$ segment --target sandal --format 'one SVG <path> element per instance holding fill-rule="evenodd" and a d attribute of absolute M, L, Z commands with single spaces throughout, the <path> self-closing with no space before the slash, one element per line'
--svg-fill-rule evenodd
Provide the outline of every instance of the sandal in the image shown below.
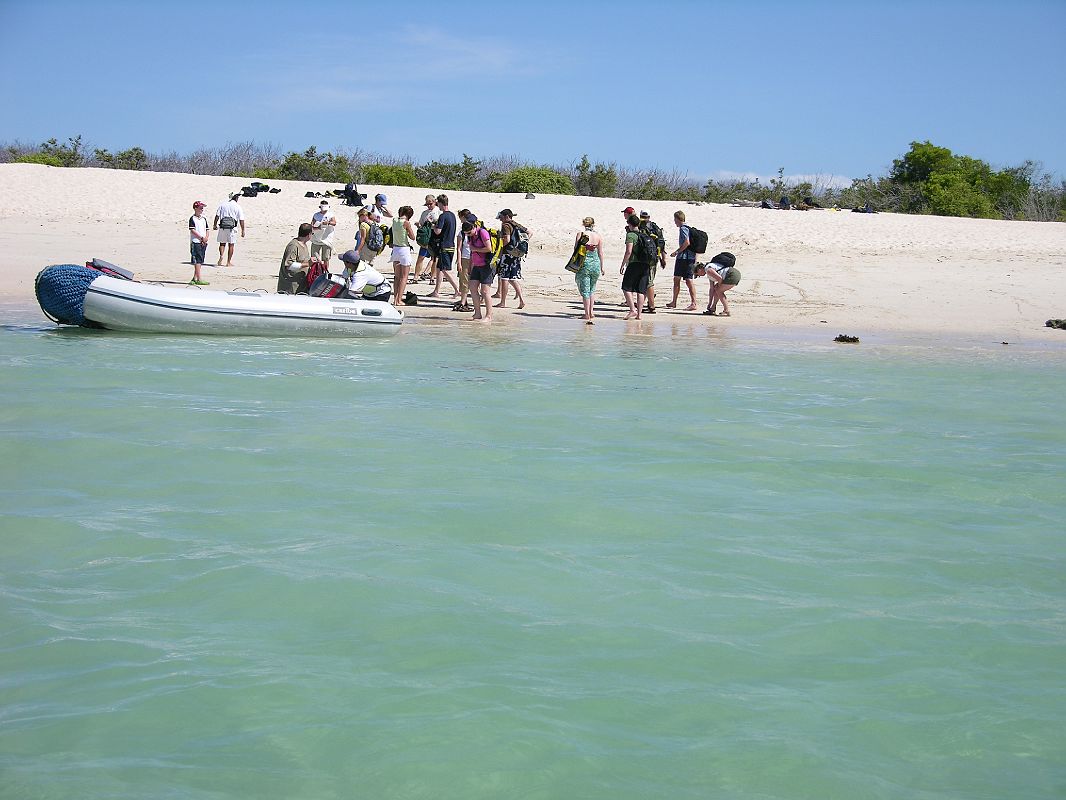
<path fill-rule="evenodd" d="M 704 315 L 714 316 L 718 316 L 715 312 L 708 309 L 701 313 Z"/>

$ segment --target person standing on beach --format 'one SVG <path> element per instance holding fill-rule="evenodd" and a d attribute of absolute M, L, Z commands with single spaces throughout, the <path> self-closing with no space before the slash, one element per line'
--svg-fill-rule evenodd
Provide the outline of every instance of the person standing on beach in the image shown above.
<path fill-rule="evenodd" d="M 203 215 L 204 203 L 198 200 L 194 202 L 193 207 L 194 214 L 189 218 L 190 246 L 191 262 L 194 269 L 194 275 L 189 284 L 200 286 L 209 285 L 209 282 L 202 280 L 201 269 L 204 262 L 208 240 L 208 225 L 206 219 Z"/>
<path fill-rule="evenodd" d="M 490 238 L 487 230 L 483 226 L 476 224 L 476 217 L 474 221 L 465 221 L 462 226 L 463 235 L 467 237 L 470 245 L 471 259 L 469 286 L 473 304 L 474 320 L 490 321 L 492 304 L 490 295 L 493 272 L 490 262 L 492 250 Z M 481 311 L 484 304 L 484 312 Z"/>
<path fill-rule="evenodd" d="M 213 229 L 217 231 L 217 240 L 219 244 L 219 255 L 217 266 L 223 266 L 223 259 L 228 244 L 228 253 L 225 266 L 232 266 L 232 262 L 237 235 L 236 231 L 239 225 L 241 238 L 245 237 L 245 218 L 243 210 L 237 201 L 241 195 L 240 191 L 229 194 L 229 200 L 221 204 L 216 211 L 213 223 Z"/>
<path fill-rule="evenodd" d="M 673 283 L 673 295 L 671 303 L 667 304 L 667 308 L 676 308 L 680 290 L 680 284 L 683 279 L 690 295 L 690 305 L 684 310 L 693 311 L 697 310 L 694 274 L 696 254 L 690 245 L 690 229 L 686 222 L 685 212 L 678 210 L 673 216 L 675 225 L 679 228 L 679 248 L 670 254 L 675 260 Z"/>
<path fill-rule="evenodd" d="M 383 218 L 394 218 L 392 212 L 388 210 L 386 205 L 387 201 L 386 195 L 382 193 L 378 193 L 375 197 L 375 202 L 371 208 L 371 216 L 378 216 L 378 223 Z"/>
<path fill-rule="evenodd" d="M 640 221 L 638 216 L 632 214 L 627 218 L 626 246 L 619 273 L 623 275 L 622 288 L 628 309 L 625 320 L 636 319 L 640 321 L 647 290 L 647 277 L 651 259 L 650 254 L 644 252 L 641 236 L 648 236 L 639 231 Z"/>
<path fill-rule="evenodd" d="M 579 244 L 583 236 L 586 240 L 585 245 L 586 253 L 584 261 L 575 274 L 575 278 L 582 301 L 584 312 L 583 320 L 589 325 L 593 324 L 593 312 L 595 300 L 595 289 L 598 279 L 605 275 L 603 245 L 603 237 L 594 230 L 595 220 L 591 217 L 583 218 L 583 230 L 575 236 L 575 247 Z"/>
<path fill-rule="evenodd" d="M 311 258 L 309 244 L 312 234 L 312 224 L 304 223 L 299 226 L 297 236 L 291 240 L 284 250 L 280 268 L 277 289 L 278 294 L 287 294 L 308 293 L 307 271 Z"/>
<path fill-rule="evenodd" d="M 452 274 L 454 265 L 456 233 L 458 225 L 455 214 L 449 210 L 449 200 L 446 194 L 441 194 L 436 197 L 437 205 L 441 212 L 433 229 L 433 234 L 437 243 L 437 273 L 434 291 L 427 297 L 434 298 L 440 297 L 442 278 L 446 279 L 452 288 L 456 299 L 459 295 L 459 288 Z"/>
<path fill-rule="evenodd" d="M 372 265 L 375 258 L 381 251 L 370 246 L 377 237 L 372 230 L 380 222 L 380 217 L 373 213 L 370 208 L 364 207 L 358 212 L 359 222 L 355 249 L 359 255 L 360 261 Z M 383 235 L 380 239 L 383 248 Z"/>
<path fill-rule="evenodd" d="M 460 299 L 453 306 L 452 311 L 467 312 L 473 310 L 467 302 L 469 294 L 469 275 L 472 264 L 471 258 L 472 254 L 470 243 L 465 225 L 463 225 L 457 236 L 456 245 L 459 262 L 457 277 L 460 295 Z M 476 215 L 468 209 L 462 209 L 457 216 L 460 223 L 468 223 L 475 228 L 479 227 Z"/>
<path fill-rule="evenodd" d="M 642 210 L 639 216 L 641 223 L 641 230 L 651 236 L 657 243 L 659 255 L 657 260 L 650 265 L 649 276 L 646 313 L 656 314 L 655 301 L 654 281 L 659 267 L 665 267 L 666 261 L 666 244 L 662 229 L 651 220 L 649 211 Z"/>
<path fill-rule="evenodd" d="M 327 268 L 332 254 L 333 238 L 337 223 L 336 217 L 330 208 L 328 201 L 322 199 L 319 210 L 313 216 L 311 222 L 313 230 L 310 248 L 312 257 L 320 259 Z"/>
<path fill-rule="evenodd" d="M 514 249 L 514 242 L 517 238 L 517 231 L 520 230 L 527 234 L 529 230 L 524 228 L 514 221 L 514 213 L 509 209 L 504 209 L 497 214 L 497 219 L 501 221 L 500 240 L 503 244 L 498 270 L 499 284 L 499 302 L 496 307 L 501 308 L 506 307 L 507 291 L 508 286 L 513 287 L 518 301 L 517 309 L 523 309 L 525 305 L 521 289 L 521 253 Z"/>
<path fill-rule="evenodd" d="M 430 233 L 440 215 L 440 211 L 436 208 L 436 197 L 428 194 L 425 198 L 425 210 L 421 213 L 418 223 L 419 230 L 424 229 L 428 224 Z M 414 271 L 414 280 L 419 280 L 424 277 L 422 273 L 423 260 L 429 258 L 429 275 L 435 279 L 435 256 L 428 245 L 420 245 L 420 248 Z"/>
<path fill-rule="evenodd" d="M 393 297 L 394 305 L 401 306 L 405 305 L 404 298 L 410 269 L 412 262 L 410 243 L 415 240 L 416 233 L 411 222 L 414 211 L 411 206 L 401 206 L 398 211 L 398 217 L 392 222 L 392 245 L 391 260 L 393 265 L 395 290 Z"/>

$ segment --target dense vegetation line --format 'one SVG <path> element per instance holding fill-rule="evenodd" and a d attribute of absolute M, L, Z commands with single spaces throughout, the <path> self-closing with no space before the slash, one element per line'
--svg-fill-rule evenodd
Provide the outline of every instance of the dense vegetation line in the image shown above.
<path fill-rule="evenodd" d="M 465 154 L 460 162 L 434 161 L 418 164 L 411 158 L 373 154 L 359 149 L 320 153 L 314 145 L 303 152 L 283 152 L 277 147 L 250 142 L 230 143 L 218 148 L 203 148 L 188 154 L 171 153 L 151 154 L 139 147 L 113 153 L 95 147 L 90 154 L 80 135 L 60 144 L 55 138 L 37 145 L 9 144 L 0 148 L 0 161 L 43 164 L 60 167 L 94 167 L 235 176 L 265 180 L 282 179 L 374 185 L 422 187 L 445 190 L 543 193 L 655 200 L 722 202 L 780 201 L 781 196 L 821 206 L 866 207 L 882 211 L 1002 219 L 1066 221 L 1066 180 L 1056 180 L 1033 161 L 997 171 L 980 159 L 959 155 L 929 142 L 912 142 L 908 152 L 894 160 L 888 175 L 854 179 L 849 187 L 838 187 L 828 177 L 798 182 L 786 178 L 782 167 L 773 179 L 696 181 L 678 170 L 630 169 L 611 163 L 592 163 L 586 155 L 568 165 L 537 165 L 512 155 L 476 159 Z"/>

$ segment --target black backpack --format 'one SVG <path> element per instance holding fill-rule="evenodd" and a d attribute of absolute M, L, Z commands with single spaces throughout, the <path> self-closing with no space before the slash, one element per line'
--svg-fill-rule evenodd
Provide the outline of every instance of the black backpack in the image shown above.
<path fill-rule="evenodd" d="M 666 241 L 662 229 L 655 223 L 649 220 L 645 226 L 646 231 L 655 239 L 660 252 L 665 254 L 666 248 Z"/>
<path fill-rule="evenodd" d="M 720 265 L 724 267 L 731 268 L 735 266 L 736 260 L 734 254 L 727 252 L 722 252 L 714 256 L 711 263 Z"/>
<path fill-rule="evenodd" d="M 652 236 L 641 230 L 636 231 L 638 240 L 633 249 L 631 258 L 640 263 L 653 264 L 658 261 L 659 255 L 658 244 Z"/>
<path fill-rule="evenodd" d="M 689 226 L 689 246 L 692 251 L 697 254 L 702 254 L 706 252 L 708 243 L 708 237 L 707 233 L 694 227 Z"/>

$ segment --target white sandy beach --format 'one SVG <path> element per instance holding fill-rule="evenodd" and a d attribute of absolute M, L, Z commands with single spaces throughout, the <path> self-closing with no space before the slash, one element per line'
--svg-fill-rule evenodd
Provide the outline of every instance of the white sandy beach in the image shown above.
<path fill-rule="evenodd" d="M 709 233 L 708 258 L 722 249 L 735 253 L 744 280 L 730 294 L 733 316 L 726 319 L 666 309 L 672 286 L 672 261 L 656 280 L 659 313 L 648 321 L 682 321 L 701 325 L 773 328 L 834 334 L 908 333 L 974 336 L 982 340 L 1066 342 L 1066 332 L 1043 327 L 1046 319 L 1066 317 L 1066 224 L 998 221 L 889 214 L 869 215 L 830 211 L 778 211 L 720 205 L 561 196 L 450 192 L 452 210 L 469 207 L 486 221 L 507 206 L 533 231 L 530 256 L 523 268 L 527 308 L 497 310 L 503 324 L 519 324 L 522 316 L 577 321 L 581 307 L 571 274 L 562 269 L 584 216 L 591 215 L 606 238 L 607 275 L 598 285 L 597 310 L 607 324 L 624 316 L 617 272 L 623 249 L 623 207 L 647 209 L 674 243 L 673 211 L 683 209 L 691 223 Z M 5 164 L 0 166 L 0 241 L 9 259 L 0 278 L 0 298 L 6 303 L 33 303 L 33 279 L 45 265 L 102 258 L 132 269 L 141 280 L 189 281 L 187 222 L 194 199 L 204 200 L 208 218 L 228 194 L 249 182 L 241 178 Z M 204 276 L 214 290 L 241 287 L 274 290 L 281 253 L 301 222 L 308 221 L 320 202 L 304 194 L 339 187 L 307 182 L 271 181 L 282 192 L 240 200 L 247 217 L 247 238 L 238 244 L 233 268 L 214 268 L 218 248 L 212 237 Z M 419 213 L 427 188 L 363 186 L 363 192 L 386 191 L 391 209 L 410 204 Z M 450 311 L 450 299 L 407 308 L 409 318 L 470 319 Z M 339 219 L 338 244 L 344 250 L 354 239 L 355 210 L 331 201 Z M 697 301 L 702 311 L 707 301 L 707 280 L 701 279 Z M 429 291 L 424 283 L 411 287 L 421 295 Z M 688 298 L 682 285 L 681 307 Z"/>

